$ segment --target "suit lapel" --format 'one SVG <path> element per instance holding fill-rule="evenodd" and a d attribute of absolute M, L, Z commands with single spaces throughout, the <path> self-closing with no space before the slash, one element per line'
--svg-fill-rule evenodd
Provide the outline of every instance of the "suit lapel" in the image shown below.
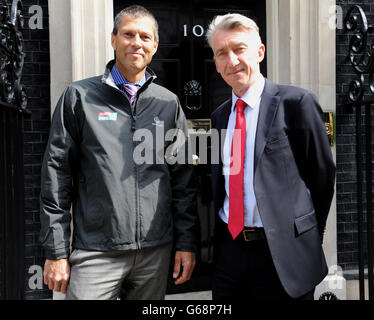
<path fill-rule="evenodd" d="M 222 158 L 221 158 L 223 150 L 223 144 L 225 140 L 226 136 L 226 131 L 228 124 L 229 119 L 231 112 L 232 103 L 232 99 L 226 101 L 222 106 L 221 112 L 217 115 L 216 122 L 216 129 L 218 130 L 219 138 L 219 152 L 220 164 L 222 167 Z M 222 134 L 222 130 L 224 130 L 224 134 Z"/>
<path fill-rule="evenodd" d="M 222 151 L 223 143 L 225 140 L 225 136 L 222 136 L 222 129 L 226 134 L 226 131 L 231 111 L 232 100 L 230 99 L 221 105 L 214 115 L 214 127 L 218 132 L 218 137 L 219 145 L 217 146 L 219 151 L 218 155 L 219 159 L 218 164 L 211 164 L 212 175 L 212 179 L 213 185 L 212 184 L 213 195 L 215 207 L 216 214 L 222 206 L 225 198 L 225 190 L 224 185 L 225 181 L 222 172 L 223 163 L 222 162 Z"/>
<path fill-rule="evenodd" d="M 278 95 L 278 86 L 266 79 L 265 86 L 260 105 L 259 116 L 256 137 L 255 154 L 254 171 L 256 171 L 257 166 L 265 147 L 268 134 L 273 122 L 279 105 L 280 99 Z"/>
<path fill-rule="evenodd" d="M 220 113 L 217 118 L 216 123 L 216 128 L 220 131 L 223 129 L 227 129 L 229 118 L 231 111 L 232 103 L 232 99 L 228 100 L 223 104 L 221 108 L 222 108 Z"/>

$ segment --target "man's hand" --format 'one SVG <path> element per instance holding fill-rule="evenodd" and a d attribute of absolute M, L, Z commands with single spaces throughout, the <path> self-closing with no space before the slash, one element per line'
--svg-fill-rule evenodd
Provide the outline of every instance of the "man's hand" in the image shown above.
<path fill-rule="evenodd" d="M 175 255 L 175 261 L 173 277 L 175 279 L 175 285 L 179 285 L 184 283 L 190 279 L 196 263 L 195 260 L 195 253 L 191 252 L 187 252 L 177 251 Z M 181 265 L 182 267 L 183 270 L 181 270 Z"/>
<path fill-rule="evenodd" d="M 49 289 L 57 292 L 66 293 L 67 286 L 70 278 L 70 265 L 68 259 L 62 259 L 58 260 L 46 260 L 44 268 L 44 284 L 48 285 Z"/>

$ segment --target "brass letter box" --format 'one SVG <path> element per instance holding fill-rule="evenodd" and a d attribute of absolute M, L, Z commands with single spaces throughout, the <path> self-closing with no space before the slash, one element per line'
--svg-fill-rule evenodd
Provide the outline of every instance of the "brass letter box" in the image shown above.
<path fill-rule="evenodd" d="M 330 144 L 332 147 L 334 144 L 335 137 L 334 126 L 334 116 L 333 112 L 324 112 L 324 120 L 326 129 Z"/>

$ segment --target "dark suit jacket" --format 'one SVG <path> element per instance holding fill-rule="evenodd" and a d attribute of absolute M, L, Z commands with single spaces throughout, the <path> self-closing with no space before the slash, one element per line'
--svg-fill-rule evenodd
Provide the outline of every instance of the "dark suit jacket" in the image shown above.
<path fill-rule="evenodd" d="M 258 207 L 275 267 L 284 288 L 289 295 L 294 298 L 300 297 L 310 291 L 323 280 L 327 273 L 327 267 L 321 244 L 331 201 L 334 193 L 335 167 L 322 116 L 322 111 L 314 94 L 301 88 L 275 84 L 266 80 L 261 102 L 256 137 L 254 167 L 254 189 Z M 222 173 L 222 161 L 217 165 L 212 165 L 212 185 L 216 215 L 223 204 L 225 195 L 224 180 Z M 220 131 L 227 128 L 232 101 L 228 100 L 216 109 L 211 116 L 212 126 Z M 215 240 L 218 248 L 221 232 L 221 223 L 216 223 Z"/>

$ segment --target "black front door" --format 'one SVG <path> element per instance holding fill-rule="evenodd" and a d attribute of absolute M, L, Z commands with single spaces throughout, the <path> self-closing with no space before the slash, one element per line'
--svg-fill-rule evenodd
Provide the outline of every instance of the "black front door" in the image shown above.
<path fill-rule="evenodd" d="M 186 115 L 187 119 L 209 119 L 210 113 L 223 102 L 231 97 L 231 90 L 216 71 L 211 50 L 206 41 L 205 34 L 208 25 L 214 16 L 231 12 L 241 13 L 250 17 L 256 21 L 260 28 L 260 32 L 263 42 L 266 43 L 266 12 L 265 1 L 221 0 L 210 1 L 206 0 L 160 1 L 141 0 L 136 2 L 150 10 L 155 16 L 159 24 L 159 47 L 150 66 L 157 76 L 157 83 L 164 86 L 178 95 Z M 168 293 L 192 291 L 209 290 L 212 262 L 214 219 L 213 204 L 210 189 L 210 171 L 209 164 L 199 164 L 195 168 L 199 186 L 198 199 L 198 211 L 201 228 L 201 243 L 197 258 L 197 265 L 192 278 L 188 283 L 178 287 L 174 286 L 171 276 L 168 285 Z M 114 0 L 114 13 L 116 14 L 122 9 L 135 3 L 130 1 Z M 262 73 L 266 76 L 266 60 L 262 64 Z"/>

